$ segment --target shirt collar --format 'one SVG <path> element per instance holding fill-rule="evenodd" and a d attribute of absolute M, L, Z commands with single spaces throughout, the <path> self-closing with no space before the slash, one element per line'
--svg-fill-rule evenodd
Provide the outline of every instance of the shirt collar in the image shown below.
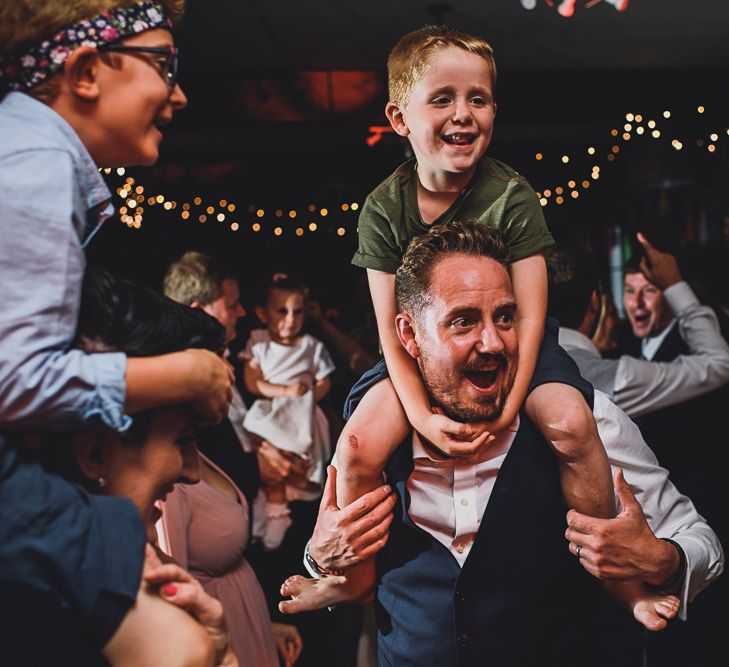
<path fill-rule="evenodd" d="M 12 114 L 35 124 L 37 132 L 52 139 L 56 145 L 66 149 L 73 155 L 77 164 L 77 177 L 82 200 L 88 212 L 86 228 L 82 241 L 85 246 L 104 221 L 113 214 L 114 210 L 111 200 L 111 194 L 92 157 L 75 131 L 66 120 L 49 106 L 26 94 L 14 91 L 8 93 L 2 101 L 4 109 Z"/>
<path fill-rule="evenodd" d="M 561 346 L 565 348 L 570 348 L 583 350 L 588 352 L 597 357 L 601 357 L 599 351 L 590 338 L 576 330 L 568 328 L 560 327 L 558 335 L 558 341 Z"/>
<path fill-rule="evenodd" d="M 646 337 L 641 340 L 641 353 L 645 359 L 650 360 L 653 358 L 668 334 L 673 328 L 677 321 L 674 317 L 661 332 L 654 336 Z"/>

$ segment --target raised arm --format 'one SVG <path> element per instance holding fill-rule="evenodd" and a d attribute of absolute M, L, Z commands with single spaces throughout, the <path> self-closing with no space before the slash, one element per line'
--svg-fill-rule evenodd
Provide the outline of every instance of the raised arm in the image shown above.
<path fill-rule="evenodd" d="M 650 362 L 627 356 L 621 357 L 617 365 L 613 393 L 613 400 L 631 416 L 637 416 L 688 400 L 718 388 L 729 381 L 729 346 L 721 334 L 717 318 L 711 308 L 701 305 L 691 289 L 683 280 L 674 256 L 654 249 L 645 237 L 638 235 L 651 261 L 649 266 L 644 262 L 641 266 L 647 279 L 663 291 L 663 296 L 677 318 L 680 333 L 689 349 L 689 354 L 680 356 L 670 362 Z"/>

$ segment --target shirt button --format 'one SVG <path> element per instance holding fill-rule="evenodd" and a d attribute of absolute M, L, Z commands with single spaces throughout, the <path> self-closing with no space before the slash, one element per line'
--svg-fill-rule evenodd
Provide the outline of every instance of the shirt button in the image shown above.
<path fill-rule="evenodd" d="M 464 498 L 460 500 L 462 506 L 468 506 L 469 502 L 466 498 Z"/>
<path fill-rule="evenodd" d="M 465 548 L 464 544 L 460 543 L 458 545 L 457 543 L 456 549 L 459 553 L 463 553 L 463 552 Z"/>

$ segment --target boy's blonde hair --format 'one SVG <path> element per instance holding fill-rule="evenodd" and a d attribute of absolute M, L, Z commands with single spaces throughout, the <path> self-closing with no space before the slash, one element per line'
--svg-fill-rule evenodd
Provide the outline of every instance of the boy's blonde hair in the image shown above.
<path fill-rule="evenodd" d="M 131 6 L 137 4 L 138 0 L 1 0 L 0 5 L 0 57 L 13 58 L 23 54 L 29 49 L 58 32 L 82 20 L 115 8 Z M 58 94 L 58 85 L 55 77 L 50 77 L 28 92 L 35 97 L 46 102 L 52 101 Z M 175 24 L 179 23 L 184 13 L 185 0 L 157 0 L 168 18 Z"/>
<path fill-rule="evenodd" d="M 446 26 L 426 26 L 402 37 L 389 54 L 387 65 L 388 77 L 389 100 L 402 106 L 406 106 L 413 89 L 424 74 L 430 60 L 434 54 L 447 48 L 453 46 L 482 57 L 489 67 L 492 87 L 496 84 L 496 68 L 493 49 L 485 40 Z"/>

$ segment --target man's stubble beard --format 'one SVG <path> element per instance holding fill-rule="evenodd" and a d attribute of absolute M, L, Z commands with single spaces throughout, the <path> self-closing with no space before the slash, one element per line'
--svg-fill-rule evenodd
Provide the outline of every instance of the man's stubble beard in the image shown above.
<path fill-rule="evenodd" d="M 422 349 L 418 362 L 419 368 L 432 406 L 440 408 L 446 416 L 455 421 L 463 423 L 470 423 L 496 420 L 501 416 L 508 396 L 513 385 L 516 373 L 516 364 L 504 367 L 506 371 L 510 371 L 510 375 L 495 395 L 477 396 L 474 401 L 474 405 L 465 406 L 458 403 L 458 398 L 449 391 L 449 387 L 431 374 L 428 355 Z"/>

